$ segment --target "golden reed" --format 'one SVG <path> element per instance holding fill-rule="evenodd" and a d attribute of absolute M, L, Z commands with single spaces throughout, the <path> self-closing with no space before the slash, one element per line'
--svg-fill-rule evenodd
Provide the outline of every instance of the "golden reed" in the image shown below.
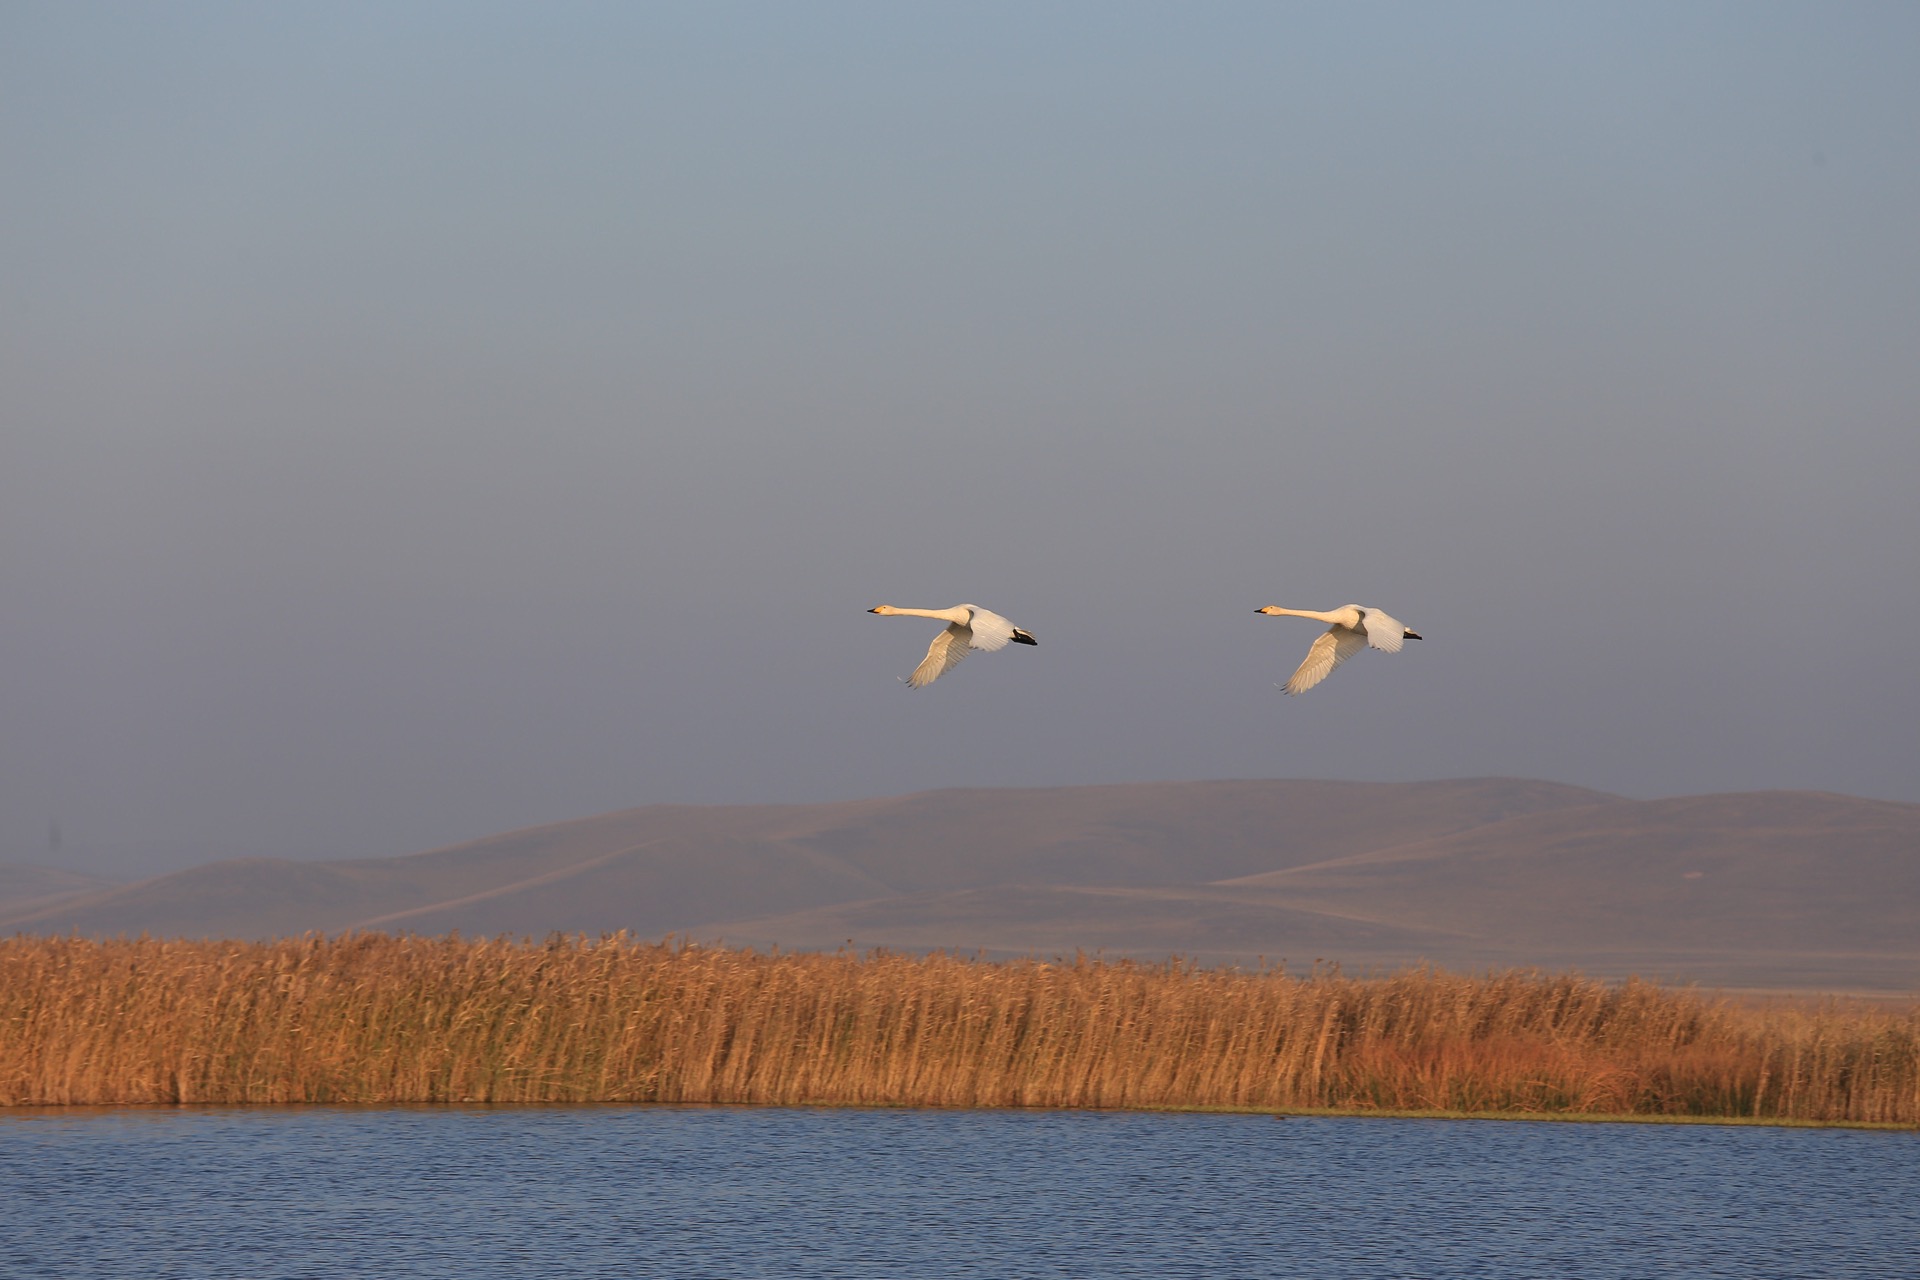
<path fill-rule="evenodd" d="M 524 942 L 360 935 L 258 943 L 17 937 L 0 941 L 0 1105 L 206 1103 L 659 1102 L 996 1107 L 1339 1109 L 1733 1117 L 1829 1122 L 1920 1124 L 1920 1014 L 1842 1005 L 1753 1007 L 1649 985 L 1517 972 L 1475 978 L 1424 970 L 1376 980 L 1090 960 L 990 962 L 943 955 L 768 954 L 604 937 Z"/>

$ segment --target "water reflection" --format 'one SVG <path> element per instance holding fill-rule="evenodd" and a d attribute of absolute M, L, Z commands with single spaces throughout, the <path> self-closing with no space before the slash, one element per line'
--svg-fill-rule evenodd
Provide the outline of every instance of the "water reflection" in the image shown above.
<path fill-rule="evenodd" d="M 1913 1134 L 1836 1130 L 1322 1119 L 1106 1113 L 865 1111 L 589 1107 L 533 1109 L 0 1111 L 0 1273 L 12 1277 L 472 1277 L 476 1276 L 929 1277 L 1515 1277 L 1911 1277 L 1920 1271 L 1920 1149 Z"/>

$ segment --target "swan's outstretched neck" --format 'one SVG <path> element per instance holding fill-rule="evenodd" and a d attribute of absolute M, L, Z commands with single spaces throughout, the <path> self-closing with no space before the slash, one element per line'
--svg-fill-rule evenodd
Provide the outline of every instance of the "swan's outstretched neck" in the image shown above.
<path fill-rule="evenodd" d="M 958 608 L 935 610 L 895 607 L 888 605 L 872 607 L 868 612 L 881 615 L 922 617 L 951 622 L 967 622 L 971 611 Z"/>
<path fill-rule="evenodd" d="M 1271 605 L 1257 609 L 1255 613 L 1277 616 L 1298 616 L 1329 623 L 1341 621 L 1334 611 L 1318 611 L 1289 609 Z"/>

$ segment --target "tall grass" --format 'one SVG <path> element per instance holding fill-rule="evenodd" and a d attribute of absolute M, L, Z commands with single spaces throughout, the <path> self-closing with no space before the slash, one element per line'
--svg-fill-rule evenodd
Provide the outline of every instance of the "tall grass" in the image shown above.
<path fill-rule="evenodd" d="M 772 954 L 601 938 L 519 942 L 366 935 L 255 943 L 19 937 L 0 941 L 0 1104 L 341 1103 L 624 1101 L 1130 1108 L 1199 1107 L 1566 1113 L 1920 1123 L 1920 1014 L 1839 1005 L 1755 1008 L 1653 986 L 1528 973 L 1467 977 L 1423 970 L 1375 980 L 1096 961 L 995 963 L 947 956 Z"/>

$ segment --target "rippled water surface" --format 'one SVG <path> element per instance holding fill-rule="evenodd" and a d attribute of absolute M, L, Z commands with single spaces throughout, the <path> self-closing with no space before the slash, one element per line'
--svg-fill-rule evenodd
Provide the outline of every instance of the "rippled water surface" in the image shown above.
<path fill-rule="evenodd" d="M 538 1109 L 0 1111 L 0 1275 L 25 1278 L 416 1277 L 1404 1277 L 1434 1280 L 1474 1277 L 1920 1277 L 1920 1138 L 1906 1132 L 1044 1112 L 961 1112 L 599 1107 Z"/>

